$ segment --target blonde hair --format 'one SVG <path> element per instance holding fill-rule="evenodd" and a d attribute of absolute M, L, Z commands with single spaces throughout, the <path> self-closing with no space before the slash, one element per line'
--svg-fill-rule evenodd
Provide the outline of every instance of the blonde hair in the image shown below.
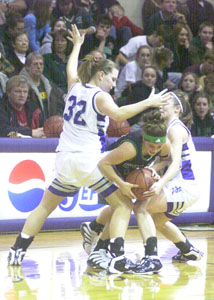
<path fill-rule="evenodd" d="M 93 55 L 86 55 L 86 56 L 83 60 L 83 62 L 79 68 L 78 71 L 78 75 L 83 85 L 89 82 L 97 72 L 102 71 L 106 74 L 107 74 L 111 73 L 114 68 L 117 68 L 115 63 L 110 60 L 106 59 L 101 59 L 97 60 Z"/>

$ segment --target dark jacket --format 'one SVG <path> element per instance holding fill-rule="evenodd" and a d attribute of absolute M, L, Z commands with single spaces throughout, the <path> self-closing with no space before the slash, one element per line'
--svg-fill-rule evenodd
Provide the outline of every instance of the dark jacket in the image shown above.
<path fill-rule="evenodd" d="M 208 115 L 208 113 L 204 119 L 200 119 L 198 116 L 194 115 L 193 118 L 193 122 L 194 122 L 191 128 L 191 132 L 192 136 L 210 137 L 213 135 L 214 135 L 214 118 L 212 115 Z"/>
<path fill-rule="evenodd" d="M 44 57 L 44 74 L 46 78 L 55 83 L 57 87 L 61 88 L 66 94 L 67 92 L 67 78 L 66 69 L 67 61 L 65 62 L 62 61 L 58 56 L 53 53 L 49 53 L 51 54 L 46 54 L 42 57 Z"/>
<path fill-rule="evenodd" d="M 10 132 L 17 132 L 24 135 L 32 136 L 32 129 L 35 129 L 43 126 L 44 120 L 43 115 L 40 109 L 32 102 L 28 100 L 25 104 L 28 126 L 27 128 L 21 127 L 19 127 L 18 121 L 15 114 L 14 110 L 12 106 L 5 95 L 4 99 L 0 102 L 0 136 L 3 137 L 7 137 Z"/>

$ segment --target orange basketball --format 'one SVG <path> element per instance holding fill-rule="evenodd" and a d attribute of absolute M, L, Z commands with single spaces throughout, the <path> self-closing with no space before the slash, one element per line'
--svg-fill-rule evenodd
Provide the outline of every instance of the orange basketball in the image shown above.
<path fill-rule="evenodd" d="M 120 122 L 114 121 L 114 120 L 110 118 L 109 126 L 108 127 L 107 132 L 107 136 L 110 137 L 121 137 L 121 136 L 129 133 L 130 131 L 130 126 L 127 120 L 122 121 Z"/>
<path fill-rule="evenodd" d="M 140 187 L 136 188 L 133 188 L 132 190 L 135 195 L 137 200 L 146 200 L 144 199 L 143 198 L 143 193 L 149 190 L 153 183 L 157 182 L 156 181 L 151 175 L 152 175 L 152 171 L 150 169 L 144 168 L 142 169 L 137 169 L 133 171 L 126 177 L 126 181 L 133 184 L 136 184 Z"/>
<path fill-rule="evenodd" d="M 50 138 L 50 137 L 54 138 L 55 137 L 59 137 L 63 129 L 63 127 L 64 119 L 62 117 L 58 116 L 50 116 L 45 122 L 43 128 L 45 135 Z"/>

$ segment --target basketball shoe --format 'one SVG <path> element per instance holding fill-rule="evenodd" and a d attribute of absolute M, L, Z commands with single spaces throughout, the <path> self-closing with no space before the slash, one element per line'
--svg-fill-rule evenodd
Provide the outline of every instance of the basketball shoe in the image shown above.
<path fill-rule="evenodd" d="M 145 256 L 145 258 L 144 256 L 139 264 L 138 264 L 136 269 L 135 270 L 135 274 L 154 274 L 158 273 L 161 268 L 162 268 L 162 264 L 158 256 Z"/>
<path fill-rule="evenodd" d="M 21 234 L 19 234 L 13 247 L 10 248 L 7 260 L 8 260 L 8 265 L 19 266 L 20 266 L 23 259 L 26 253 L 26 251 L 29 246 L 32 242 L 34 238 L 35 237 L 31 237 L 27 239 L 21 237 Z"/>
<path fill-rule="evenodd" d="M 83 238 L 83 247 L 86 252 L 88 255 L 92 252 L 95 247 L 99 237 L 98 233 L 94 231 L 90 228 L 90 222 L 85 222 L 81 224 L 80 229 L 81 234 Z"/>
<path fill-rule="evenodd" d="M 177 254 L 176 255 L 172 257 L 172 261 L 177 262 L 185 262 L 190 260 L 195 261 L 199 261 L 203 256 L 203 252 L 200 252 L 199 250 L 192 246 L 190 249 L 190 251 L 186 253 L 184 253 L 179 250 Z"/>
<path fill-rule="evenodd" d="M 112 256 L 108 255 L 108 251 L 105 249 L 100 249 L 97 251 L 93 251 L 89 256 L 87 262 L 88 266 L 99 269 L 103 269 L 107 270 L 110 260 L 111 262 L 111 257 Z"/>
<path fill-rule="evenodd" d="M 122 256 L 119 256 L 111 258 L 111 259 L 108 266 L 108 273 L 113 274 L 131 273 L 135 273 L 135 270 L 137 265 L 133 263 L 130 259 L 126 258 L 124 255 L 120 255 Z"/>

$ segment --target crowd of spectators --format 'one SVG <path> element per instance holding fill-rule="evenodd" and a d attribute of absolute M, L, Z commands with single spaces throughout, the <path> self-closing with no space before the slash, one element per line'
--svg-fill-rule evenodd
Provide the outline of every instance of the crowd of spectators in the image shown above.
<path fill-rule="evenodd" d="M 214 6 L 206 0 L 142 0 L 142 25 L 138 26 L 126 16 L 126 12 L 120 1 L 110 0 L 0 0 L 0 137 L 13 136 L 14 132 L 25 136 L 44 137 L 43 127 L 45 120 L 52 115 L 63 115 L 64 99 L 67 92 L 67 85 L 66 68 L 68 57 L 72 50 L 72 44 L 67 37 L 72 24 L 76 24 L 80 32 L 86 33 L 79 59 L 79 65 L 86 54 L 93 54 L 98 58 L 105 57 L 114 61 L 119 67 L 119 76 L 115 90 L 111 92 L 118 106 L 134 103 L 147 98 L 153 86 L 157 92 L 165 88 L 171 90 L 178 90 L 185 94 L 192 108 L 193 118 L 190 130 L 194 136 L 214 137 Z M 136 130 L 141 124 L 140 115 L 128 120 L 132 131 Z"/>

